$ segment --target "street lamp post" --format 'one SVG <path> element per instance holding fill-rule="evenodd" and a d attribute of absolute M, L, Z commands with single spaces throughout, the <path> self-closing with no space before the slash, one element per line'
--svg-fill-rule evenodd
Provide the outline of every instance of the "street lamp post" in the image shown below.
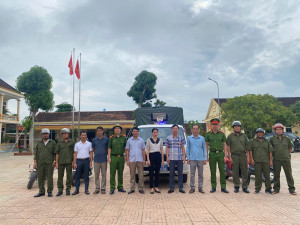
<path fill-rule="evenodd" d="M 215 83 L 216 83 L 218 90 L 218 100 L 219 114 L 219 119 L 221 122 L 220 117 L 220 108 L 219 95 L 219 87 L 218 82 L 210 78 L 208 78 L 208 80 L 213 81 Z"/>

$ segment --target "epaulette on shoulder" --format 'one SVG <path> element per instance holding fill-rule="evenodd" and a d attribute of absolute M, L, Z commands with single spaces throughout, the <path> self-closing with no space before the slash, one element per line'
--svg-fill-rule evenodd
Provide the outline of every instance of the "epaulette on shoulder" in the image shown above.
<path fill-rule="evenodd" d="M 111 135 L 111 136 L 108 137 L 111 138 L 115 135 Z"/>
<path fill-rule="evenodd" d="M 126 135 L 122 134 L 122 136 L 126 137 Z"/>

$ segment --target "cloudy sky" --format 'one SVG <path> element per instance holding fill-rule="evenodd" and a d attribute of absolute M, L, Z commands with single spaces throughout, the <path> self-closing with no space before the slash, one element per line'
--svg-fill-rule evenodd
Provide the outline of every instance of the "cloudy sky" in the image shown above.
<path fill-rule="evenodd" d="M 82 52 L 82 98 L 81 107 L 82 111 L 115 110 L 134 110 L 137 106 L 126 94 L 133 82 L 135 76 L 143 70 L 147 70 L 156 74 L 158 78 L 156 89 L 158 98 L 165 101 L 171 106 L 183 107 L 186 120 L 201 120 L 205 118 L 210 99 L 217 96 L 216 84 L 208 80 L 209 77 L 219 82 L 220 90 L 220 97 L 233 97 L 250 93 L 261 94 L 269 93 L 277 97 L 300 96 L 299 76 L 300 64 L 300 5 L 298 0 L 265 1 L 261 0 L 242 1 L 200 0 L 155 0 L 149 1 L 135 0 L 117 1 L 44 0 L 1 0 L 0 5 L 0 78 L 15 87 L 17 77 L 35 65 L 44 66 L 53 78 L 53 90 L 55 103 L 72 102 L 72 82 L 67 65 L 73 48 L 76 48 L 76 58 Z M 22 117 L 28 115 L 27 105 L 22 101 Z M 12 100 L 9 104 L 10 111 L 15 112 L 16 103 Z M 79 83 L 76 81 L 76 91 Z M 78 95 L 74 101 L 78 102 Z"/>

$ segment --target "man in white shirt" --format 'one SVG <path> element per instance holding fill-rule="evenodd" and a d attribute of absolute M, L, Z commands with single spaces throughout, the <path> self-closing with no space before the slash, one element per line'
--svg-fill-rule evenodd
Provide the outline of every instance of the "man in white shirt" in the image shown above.
<path fill-rule="evenodd" d="M 84 174 L 85 186 L 85 194 L 91 194 L 88 190 L 89 184 L 89 170 L 92 166 L 92 155 L 93 151 L 91 142 L 87 141 L 87 134 L 85 131 L 81 131 L 80 134 L 80 141 L 76 143 L 74 149 L 73 166 L 76 170 L 75 181 L 76 190 L 71 194 L 76 196 L 79 192 L 80 183 L 80 179 L 82 176 L 82 174 Z"/>

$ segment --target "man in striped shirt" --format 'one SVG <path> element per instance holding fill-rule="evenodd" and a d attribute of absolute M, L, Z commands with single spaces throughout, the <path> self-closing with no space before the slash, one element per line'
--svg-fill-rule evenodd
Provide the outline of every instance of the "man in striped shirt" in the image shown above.
<path fill-rule="evenodd" d="M 171 127 L 172 133 L 172 135 L 168 136 L 165 143 L 166 149 L 166 156 L 170 169 L 170 174 L 169 179 L 170 189 L 168 192 L 169 194 L 174 192 L 174 184 L 175 166 L 177 166 L 179 192 L 184 193 L 186 192 L 183 189 L 183 165 L 185 162 L 185 148 L 184 146 L 186 143 L 185 139 L 179 135 L 178 136 L 179 126 L 175 124 Z"/>

